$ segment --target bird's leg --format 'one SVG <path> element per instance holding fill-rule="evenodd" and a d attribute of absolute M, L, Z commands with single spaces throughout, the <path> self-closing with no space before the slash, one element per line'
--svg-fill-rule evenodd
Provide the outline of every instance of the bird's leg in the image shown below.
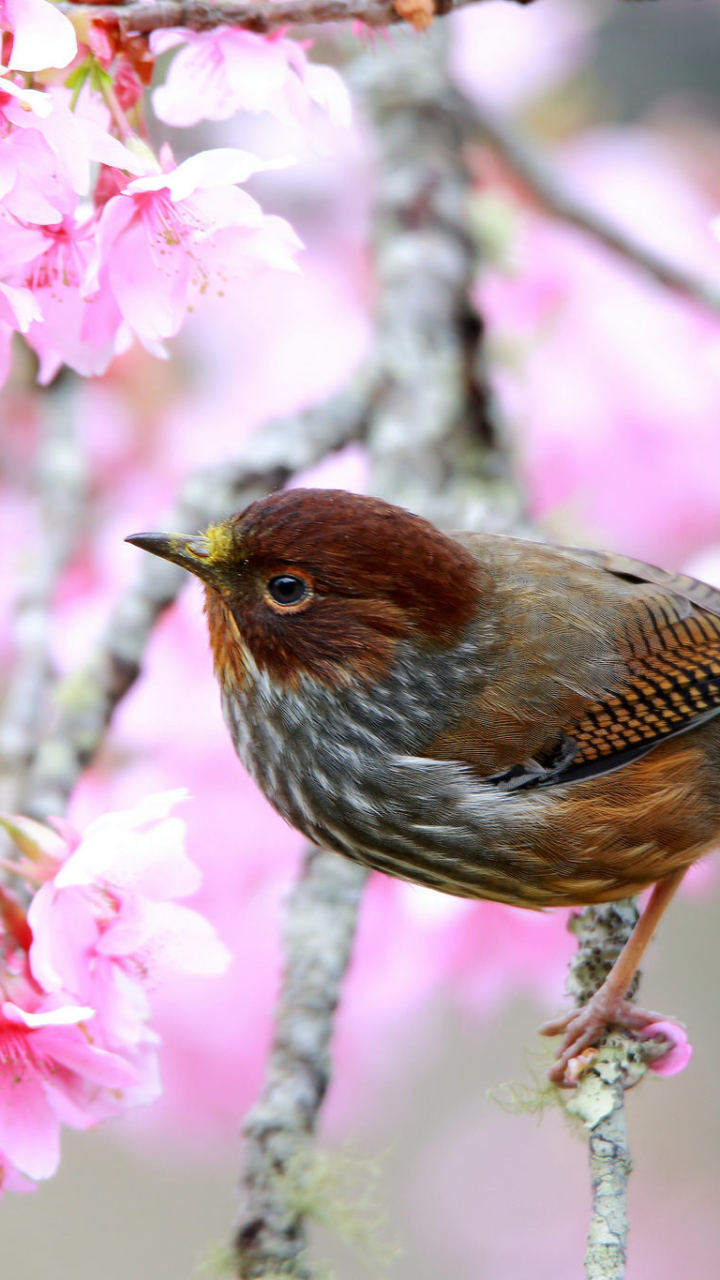
<path fill-rule="evenodd" d="M 545 1023 L 538 1029 L 541 1035 L 552 1036 L 565 1033 L 554 1064 L 548 1075 L 555 1084 L 568 1084 L 567 1067 L 583 1050 L 596 1043 L 612 1024 L 637 1032 L 657 1021 L 668 1021 L 663 1015 L 639 1008 L 625 998 L 644 953 L 661 917 L 683 878 L 684 869 L 665 878 L 654 886 L 651 896 L 631 935 L 601 986 L 584 1006 L 560 1018 Z"/>

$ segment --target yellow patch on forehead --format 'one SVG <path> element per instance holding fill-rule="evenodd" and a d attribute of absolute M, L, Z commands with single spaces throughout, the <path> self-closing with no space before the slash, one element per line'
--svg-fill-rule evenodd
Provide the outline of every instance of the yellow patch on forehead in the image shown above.
<path fill-rule="evenodd" d="M 233 538 L 231 525 L 229 521 L 210 524 L 204 532 L 202 538 L 208 548 L 201 557 L 211 564 L 226 561 L 233 549 Z"/>

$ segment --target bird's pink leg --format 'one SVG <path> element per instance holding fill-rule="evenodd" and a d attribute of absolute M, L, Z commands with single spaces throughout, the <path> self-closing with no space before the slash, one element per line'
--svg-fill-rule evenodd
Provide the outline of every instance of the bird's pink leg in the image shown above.
<path fill-rule="evenodd" d="M 585 1049 L 597 1042 L 611 1025 L 616 1025 L 631 1031 L 638 1031 L 657 1021 L 668 1020 L 660 1014 L 641 1009 L 625 999 L 642 957 L 659 921 L 685 874 L 683 870 L 674 873 L 656 884 L 647 905 L 622 951 L 601 986 L 585 1005 L 560 1018 L 545 1023 L 538 1029 L 541 1035 L 552 1036 L 565 1033 L 549 1077 L 555 1084 L 568 1084 L 567 1071 L 569 1063 Z"/>

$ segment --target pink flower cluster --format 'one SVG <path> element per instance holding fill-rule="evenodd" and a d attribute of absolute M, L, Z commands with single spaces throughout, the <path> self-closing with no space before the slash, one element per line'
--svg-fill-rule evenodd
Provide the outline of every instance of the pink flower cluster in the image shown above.
<path fill-rule="evenodd" d="M 191 126 L 202 120 L 226 120 L 243 109 L 254 113 L 269 112 L 284 124 L 308 125 L 314 105 L 325 110 L 334 125 L 349 126 L 351 117 L 349 94 L 339 74 L 333 68 L 310 63 L 301 45 L 279 33 L 266 37 L 248 31 L 223 28 L 200 33 L 180 28 L 152 32 L 150 43 L 152 51 L 157 54 L 181 45 L 164 84 L 154 91 L 153 100 L 155 112 L 161 120 L 176 127 Z"/>
<path fill-rule="evenodd" d="M 184 851 L 184 823 L 169 812 L 185 792 L 177 791 L 147 797 L 129 811 L 109 813 L 89 824 L 82 836 L 58 819 L 52 828 L 22 817 L 0 815 L 0 823 L 13 838 L 22 857 L 4 865 L 34 893 L 26 912 L 20 897 L 3 887 L 0 896 L 0 1190 L 32 1189 L 32 1180 L 50 1177 L 58 1167 L 61 1123 L 82 1130 L 157 1096 L 160 1091 L 157 1058 L 159 1038 L 150 1025 L 149 991 L 166 972 L 217 974 L 226 968 L 230 955 L 204 917 L 173 900 L 196 891 L 201 876 Z"/>
<path fill-rule="evenodd" d="M 223 294 L 258 265 L 292 271 L 301 242 L 285 220 L 264 213 L 257 202 L 237 186 L 258 171 L 289 163 L 263 159 L 230 147 L 201 152 L 176 165 L 167 145 L 156 158 L 147 141 L 142 115 L 142 84 L 136 67 L 152 69 L 152 53 L 145 37 L 127 37 L 99 20 L 85 24 L 80 46 L 71 22 L 46 0 L 0 0 L 0 29 L 11 52 L 0 87 L 0 383 L 7 377 L 12 334 L 21 332 L 40 360 L 40 382 L 49 382 L 63 363 L 86 376 L 99 374 L 136 338 L 155 355 L 164 355 L 163 341 L 174 336 L 200 297 Z M 320 105 L 336 123 L 348 123 L 350 101 L 336 71 L 308 63 L 303 47 L 281 36 L 267 37 L 221 29 L 203 36 L 183 31 L 161 33 L 153 40 L 153 51 L 182 42 L 168 81 L 155 94 L 161 116 L 172 123 L 189 124 L 204 116 L 224 120 L 238 110 L 269 111 L 286 122 L 307 122 L 312 104 Z M 44 88 L 25 88 L 26 72 Z M 65 70 L 65 84 L 58 83 L 57 69 Z"/>

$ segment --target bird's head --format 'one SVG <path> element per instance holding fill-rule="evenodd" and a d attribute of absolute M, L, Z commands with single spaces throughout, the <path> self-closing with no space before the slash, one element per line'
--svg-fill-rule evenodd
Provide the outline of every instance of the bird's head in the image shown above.
<path fill-rule="evenodd" d="M 293 684 L 303 673 L 330 685 L 360 678 L 377 679 L 387 670 L 397 645 L 405 639 L 428 646 L 449 646 L 456 642 L 477 611 L 479 564 L 470 552 L 422 518 L 383 501 L 338 490 L 296 489 L 273 494 L 195 537 L 159 533 L 135 534 L 126 540 L 187 569 L 204 582 L 209 626 L 217 673 L 222 681 L 246 679 L 253 670 L 267 671 L 275 680 Z"/>

